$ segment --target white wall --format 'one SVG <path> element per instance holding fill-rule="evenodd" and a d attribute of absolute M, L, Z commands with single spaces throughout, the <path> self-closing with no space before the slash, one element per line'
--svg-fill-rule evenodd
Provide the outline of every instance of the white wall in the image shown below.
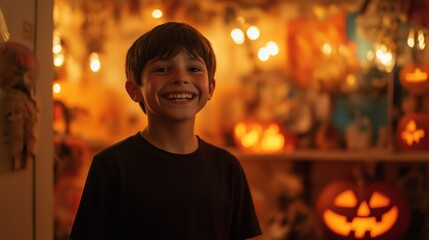
<path fill-rule="evenodd" d="M 51 46 L 52 42 L 52 18 L 53 0 L 0 0 L 0 5 L 7 23 L 11 37 L 9 41 L 18 42 L 25 45 L 34 50 L 38 58 L 40 71 L 37 86 L 37 94 L 41 104 L 40 113 L 40 125 L 37 155 L 35 161 L 28 164 L 26 169 L 12 172 L 8 171 L 0 173 L 0 239 L 11 240 L 48 240 L 53 239 L 53 168 L 52 113 L 52 98 L 51 87 L 54 76 L 53 74 Z M 0 161 L 4 161 L 3 156 L 0 152 Z"/>

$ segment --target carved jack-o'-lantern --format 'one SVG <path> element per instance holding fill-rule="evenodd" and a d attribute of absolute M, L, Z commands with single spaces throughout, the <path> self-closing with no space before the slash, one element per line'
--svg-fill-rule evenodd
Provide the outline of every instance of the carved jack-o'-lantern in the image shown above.
<path fill-rule="evenodd" d="M 391 240 L 400 239 L 407 230 L 410 218 L 409 206 L 404 197 L 392 186 L 384 182 L 367 182 L 362 184 L 352 181 L 343 181 L 339 180 L 331 183 L 319 195 L 317 207 L 318 216 L 323 228 L 330 239 L 342 239 Z"/>
<path fill-rule="evenodd" d="M 429 64 L 412 64 L 404 65 L 400 72 L 400 82 L 402 86 L 408 90 L 413 94 L 423 94 L 429 90 Z"/>
<path fill-rule="evenodd" d="M 408 113 L 401 118 L 397 126 L 396 133 L 396 142 L 399 149 L 407 151 L 422 150 L 429 151 L 429 114 L 421 113 Z"/>
<path fill-rule="evenodd" d="M 293 150 L 295 145 L 295 139 L 293 136 L 285 134 L 285 132 L 279 123 L 272 122 L 244 121 L 236 124 L 234 128 L 234 132 L 233 134 L 235 143 L 239 149 L 245 151 L 255 153 L 276 153 L 281 152 L 285 150 Z"/>

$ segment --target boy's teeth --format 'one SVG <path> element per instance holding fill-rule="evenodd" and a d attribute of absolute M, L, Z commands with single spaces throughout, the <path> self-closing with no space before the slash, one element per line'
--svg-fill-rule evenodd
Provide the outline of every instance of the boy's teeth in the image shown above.
<path fill-rule="evenodd" d="M 169 94 L 167 95 L 167 99 L 190 99 L 194 96 L 192 94 L 188 93 L 179 93 L 175 94 Z"/>

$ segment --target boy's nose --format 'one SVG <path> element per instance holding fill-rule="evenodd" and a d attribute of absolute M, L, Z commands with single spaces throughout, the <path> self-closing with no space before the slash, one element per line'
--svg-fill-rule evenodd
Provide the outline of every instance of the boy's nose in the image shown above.
<path fill-rule="evenodd" d="M 187 71 L 182 70 L 178 70 L 175 76 L 174 81 L 175 84 L 179 84 L 188 83 L 189 81 L 189 75 Z"/>

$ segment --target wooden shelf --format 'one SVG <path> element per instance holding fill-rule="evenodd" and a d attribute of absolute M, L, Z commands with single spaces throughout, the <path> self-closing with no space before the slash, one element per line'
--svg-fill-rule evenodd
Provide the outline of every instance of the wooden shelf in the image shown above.
<path fill-rule="evenodd" d="M 333 151 L 307 150 L 298 150 L 290 153 L 262 154 L 255 154 L 242 152 L 236 149 L 227 149 L 240 159 L 247 161 L 284 161 L 291 160 L 324 161 L 375 161 L 398 162 L 429 162 L 429 151 L 419 152 L 400 152 L 376 150 L 370 150 L 363 152 L 340 151 L 342 150 Z"/>

